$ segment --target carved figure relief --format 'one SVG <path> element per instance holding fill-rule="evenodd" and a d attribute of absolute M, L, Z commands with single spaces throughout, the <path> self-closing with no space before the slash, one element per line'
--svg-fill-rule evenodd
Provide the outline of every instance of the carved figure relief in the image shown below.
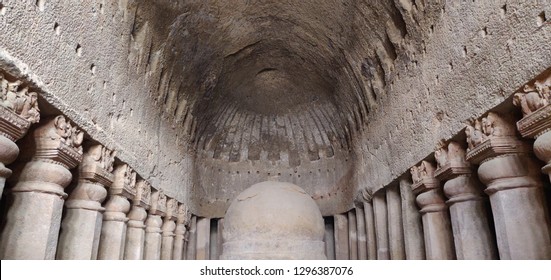
<path fill-rule="evenodd" d="M 45 136 L 51 140 L 57 140 L 64 143 L 82 153 L 82 149 L 81 145 L 83 140 L 84 134 L 76 126 L 72 126 L 68 120 L 64 116 L 60 115 L 54 119 L 54 129 L 49 129 Z M 75 136 L 71 136 L 74 131 Z"/>
<path fill-rule="evenodd" d="M 38 107 L 38 94 L 35 92 L 29 92 L 29 88 L 26 87 L 19 89 L 22 83 L 19 81 L 11 82 L 6 79 L 3 74 L 0 74 L 0 105 L 12 111 L 28 121 L 32 123 L 38 123 L 40 119 L 40 111 Z"/>
<path fill-rule="evenodd" d="M 487 140 L 487 136 L 483 131 L 482 125 L 480 121 L 477 119 L 473 119 L 470 121 L 470 125 L 467 126 L 465 132 L 469 150 L 474 148 L 476 146 Z M 491 130 L 491 126 L 484 129 L 486 130 L 487 131 Z"/>
<path fill-rule="evenodd" d="M 524 117 L 531 114 L 539 109 L 548 105 L 551 103 L 551 75 L 545 78 L 534 82 L 533 86 L 528 85 L 528 84 L 524 86 L 522 91 L 514 94 L 513 101 L 514 105 L 521 108 Z"/>

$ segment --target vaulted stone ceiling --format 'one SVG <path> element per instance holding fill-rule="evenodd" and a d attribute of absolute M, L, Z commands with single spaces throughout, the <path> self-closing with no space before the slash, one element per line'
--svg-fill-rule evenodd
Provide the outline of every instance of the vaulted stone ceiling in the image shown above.
<path fill-rule="evenodd" d="M 377 95 L 384 94 L 385 72 L 392 70 L 392 64 L 397 55 L 396 46 L 407 33 L 404 18 L 393 1 L 221 1 L 147 1 L 138 4 L 134 34 L 137 41 L 152 38 L 151 42 L 142 42 L 152 56 L 162 55 L 165 62 L 160 80 L 158 102 L 163 103 L 175 115 L 176 121 L 184 121 L 191 116 L 196 121 L 194 142 L 197 149 L 209 151 L 213 157 L 234 161 L 259 159 L 261 150 L 265 150 L 270 160 L 280 160 L 279 151 L 290 151 L 291 166 L 300 164 L 300 157 L 313 160 L 319 158 L 319 153 L 332 157 L 335 149 L 348 149 L 351 130 L 357 129 L 367 118 L 370 108 L 375 105 Z M 408 1 L 400 1 L 410 8 Z"/>
<path fill-rule="evenodd" d="M 160 75 L 158 87 L 152 89 L 152 94 L 159 105 L 163 106 L 167 116 L 184 127 L 190 136 L 191 147 L 197 151 L 197 172 L 194 190 L 197 213 L 206 208 L 202 215 L 222 214 L 229 200 L 245 187 L 258 181 L 288 175 L 290 180 L 304 187 L 316 198 L 344 195 L 337 207 L 345 208 L 352 198 L 347 187 L 353 163 L 351 151 L 353 136 L 369 119 L 368 115 L 371 109 L 377 106 L 377 99 L 385 93 L 388 80 L 392 79 L 395 58 L 404 47 L 404 39 L 408 33 L 405 21 L 416 22 L 410 12 L 418 7 L 411 1 L 255 1 L 248 0 L 172 1 L 164 0 L 137 2 L 133 38 L 138 57 L 147 57 L 150 75 Z M 328 203 L 333 212 L 336 203 Z M 243 173 L 252 175 L 243 179 Z"/>

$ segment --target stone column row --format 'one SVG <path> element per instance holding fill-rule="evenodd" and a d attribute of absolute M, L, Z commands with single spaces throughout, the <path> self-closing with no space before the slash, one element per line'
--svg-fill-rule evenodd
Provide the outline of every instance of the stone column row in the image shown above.
<path fill-rule="evenodd" d="M 4 189 L 7 177 L 10 187 L 6 194 L 10 203 L 0 241 L 0 259 L 144 259 L 146 245 L 146 227 L 144 223 L 149 209 L 153 208 L 150 202 L 151 187 L 145 180 L 139 179 L 129 166 L 123 163 L 113 168 L 116 153 L 99 144 L 87 144 L 85 154 L 82 145 L 85 134 L 63 115 L 43 120 L 28 137 L 23 138 L 32 124 L 40 122 L 40 111 L 38 105 L 38 95 L 22 83 L 0 72 L 0 195 Z M 165 217 L 161 228 L 162 234 L 161 249 L 154 253 L 152 258 L 181 259 L 184 251 L 184 240 L 186 232 L 187 210 L 184 205 L 173 199 L 169 199 L 168 208 L 161 214 Z M 70 170 L 78 166 L 78 176 L 74 187 L 70 187 L 70 195 L 64 192 L 74 177 Z M 25 147 L 21 155 L 15 142 L 22 138 L 20 145 Z M 15 167 L 13 172 L 5 166 L 12 163 Z M 108 195 L 108 201 L 101 205 Z"/>
<path fill-rule="evenodd" d="M 465 130 L 466 143 L 454 141 L 441 142 L 434 154 L 436 167 L 429 161 L 424 161 L 410 169 L 412 185 L 407 178 L 400 179 L 406 257 L 422 258 L 423 248 L 428 259 L 551 259 L 551 227 L 549 212 L 539 169 L 551 179 L 551 72 L 547 71 L 514 95 L 513 103 L 521 109 L 524 118 L 515 123 L 514 114 L 500 114 L 492 111 L 480 118 L 472 119 Z M 409 203 L 415 197 L 422 219 L 422 227 L 418 226 L 415 208 Z M 422 232 L 424 236 L 423 242 L 416 242 L 416 237 Z M 545 163 L 542 169 L 534 155 Z M 520 139 L 519 132 L 522 137 L 535 140 L 532 145 L 527 139 Z"/>

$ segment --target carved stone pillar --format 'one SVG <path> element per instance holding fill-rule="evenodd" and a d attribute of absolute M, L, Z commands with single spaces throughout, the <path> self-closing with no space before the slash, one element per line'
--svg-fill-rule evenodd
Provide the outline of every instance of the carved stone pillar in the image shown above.
<path fill-rule="evenodd" d="M 435 167 L 427 161 L 423 161 L 419 167 L 416 166 L 411 168 L 412 178 L 414 182 L 412 186 L 413 194 L 417 196 L 416 201 L 420 209 L 422 216 L 426 256 L 428 260 L 455 259 L 453 237 L 449 215 L 440 183 L 434 176 Z"/>
<path fill-rule="evenodd" d="M 334 215 L 334 230 L 335 238 L 334 236 L 335 242 L 335 256 L 336 260 L 349 260 L 349 242 L 348 237 L 349 239 L 348 228 L 348 219 L 347 215 L 343 214 Z"/>
<path fill-rule="evenodd" d="M 377 260 L 377 247 L 376 238 L 374 217 L 372 201 L 372 196 L 368 189 L 365 188 L 360 191 L 361 196 L 359 198 L 363 203 L 363 208 L 364 212 L 366 229 L 367 249 L 367 260 Z"/>
<path fill-rule="evenodd" d="M 210 258 L 210 219 L 208 218 L 197 218 L 196 235 L 196 260 L 209 260 Z"/>
<path fill-rule="evenodd" d="M 403 176 L 399 181 L 402 206 L 402 215 L 404 235 L 404 241 L 406 257 L 409 260 L 421 260 L 426 259 L 424 238 L 423 233 L 422 219 L 415 201 L 415 197 L 411 188 L 411 181 L 405 176 Z"/>
<path fill-rule="evenodd" d="M 352 260 L 357 260 L 358 258 L 358 250 L 357 229 L 356 214 L 354 208 L 347 213 L 348 217 L 348 224 L 349 246 L 349 259 Z"/>
<path fill-rule="evenodd" d="M 167 208 L 167 199 L 162 190 L 157 190 L 159 191 L 154 191 L 151 197 L 151 207 L 148 216 L 146 220 L 145 247 L 144 259 L 149 260 L 159 260 L 161 255 L 162 233 L 162 229 L 161 229 L 163 222 L 162 217 L 165 216 Z"/>
<path fill-rule="evenodd" d="M 37 102 L 38 96 L 35 92 L 28 92 L 28 87 L 18 92 L 18 88 L 21 83 L 19 81 L 13 82 L 9 82 L 0 72 L 0 165 L 0 196 L 2 195 L 6 179 L 11 175 L 12 171 L 4 166 L 11 163 L 18 157 L 19 149 L 15 142 L 26 134 L 31 124 L 40 122 L 40 113 Z"/>
<path fill-rule="evenodd" d="M 516 138 L 516 132 L 512 120 L 505 119 L 492 111 L 482 121 L 476 120 L 466 130 L 469 147 L 466 157 L 471 163 L 480 164 L 478 171 L 479 178 L 487 187 L 485 191 L 489 196 L 495 223 L 497 241 L 500 259 L 551 259 L 551 236 L 549 218 L 540 177 L 539 164 L 532 156 L 530 144 Z"/>
<path fill-rule="evenodd" d="M 485 199 L 482 195 L 482 187 L 476 176 L 472 174 L 472 168 L 469 163 L 465 160 L 465 151 L 457 142 L 451 142 L 447 145 L 441 144 L 441 146 L 435 153 L 438 168 L 435 172 L 435 177 L 439 180 L 445 182 L 443 189 L 445 194 L 448 198 L 447 203 L 449 207 L 453 232 L 455 248 L 457 259 L 464 260 L 497 259 L 497 252 L 495 248 L 493 235 L 490 231 Z"/>
<path fill-rule="evenodd" d="M 402 223 L 402 219 L 401 200 L 399 188 L 398 184 L 394 184 L 386 187 L 386 196 L 388 216 L 389 247 L 390 249 L 390 259 L 395 260 L 405 260 L 404 236 Z"/>
<path fill-rule="evenodd" d="M 357 234 L 358 252 L 358 260 L 367 260 L 367 247 L 366 226 L 366 222 L 363 208 L 363 204 L 362 200 L 356 199 L 355 203 L 356 205 L 355 209 L 356 213 Z"/>
<path fill-rule="evenodd" d="M 174 232 L 176 228 L 176 222 L 178 207 L 178 203 L 175 199 L 171 198 L 167 200 L 167 207 L 166 216 L 164 217 L 164 221 L 162 227 L 162 235 L 161 258 L 163 260 L 168 260 L 172 259 L 173 254 L 174 240 L 175 234 Z"/>
<path fill-rule="evenodd" d="M 132 201 L 132 208 L 128 214 L 128 218 L 124 254 L 124 260 L 143 260 L 145 243 L 145 221 L 147 217 L 147 210 L 150 206 L 151 196 L 151 186 L 147 181 L 140 179 L 136 184 L 136 194 Z"/>
<path fill-rule="evenodd" d="M 104 187 L 109 187 L 112 183 L 114 179 L 112 172 L 115 153 L 100 145 L 92 145 L 84 155 L 82 163 L 79 166 L 79 175 L 78 184 L 72 192 L 65 204 L 66 212 L 63 219 L 57 254 L 57 259 L 65 259 L 92 260 L 97 259 L 98 249 L 103 217 L 103 213 L 104 209 L 101 204 L 107 196 L 107 191 Z"/>
<path fill-rule="evenodd" d="M 123 164 L 116 167 L 114 173 L 115 178 L 113 183 L 109 190 L 109 198 L 106 203 L 103 218 L 98 255 L 98 259 L 107 260 L 120 260 L 124 257 L 127 223 L 128 219 L 126 215 L 130 209 L 130 204 L 129 200 L 133 199 L 136 195 L 136 173 L 127 164 Z"/>
<path fill-rule="evenodd" d="M 384 188 L 375 193 L 372 200 L 373 204 L 374 217 L 376 238 L 377 248 L 377 260 L 389 260 L 390 258 L 389 250 L 388 229 L 388 221 L 386 199 L 386 194 Z"/>
<path fill-rule="evenodd" d="M 517 122 L 517 126 L 518 130 L 523 137 L 535 139 L 533 146 L 534 153 L 538 158 L 547 164 L 542 168 L 542 172 L 548 175 L 551 181 L 551 74 L 548 75 L 535 81 L 532 86 L 526 85 L 523 92 L 516 93 L 514 97 L 514 104 L 522 108 L 523 118 Z"/>
<path fill-rule="evenodd" d="M 82 150 L 81 146 L 83 134 L 74 127 L 63 116 L 59 116 L 38 127 L 34 132 L 34 144 L 30 149 L 34 149 L 34 157 L 24 167 L 19 177 L 19 181 L 12 190 L 13 196 L 13 203 L 7 213 L 6 224 L 2 232 L 0 250 L 0 259 L 54 259 L 56 251 L 61 220 L 61 216 L 64 200 L 67 196 L 63 189 L 71 182 L 72 175 L 69 169 L 75 168 L 82 159 Z"/>
<path fill-rule="evenodd" d="M 174 242 L 174 247 L 172 257 L 172 259 L 176 260 L 180 260 L 184 259 L 185 237 L 187 229 L 186 228 L 186 224 L 189 220 L 188 215 L 188 211 L 183 203 L 178 204 L 177 217 L 175 233 Z"/>
<path fill-rule="evenodd" d="M 196 260 L 196 256 L 197 236 L 197 217 L 193 215 L 191 218 L 190 223 L 190 228 L 187 234 L 188 237 L 186 249 L 186 259 L 189 260 Z"/>

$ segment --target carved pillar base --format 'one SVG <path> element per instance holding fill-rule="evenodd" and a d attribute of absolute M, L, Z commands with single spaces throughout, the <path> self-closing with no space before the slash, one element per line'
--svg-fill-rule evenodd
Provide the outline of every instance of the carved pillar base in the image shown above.
<path fill-rule="evenodd" d="M 86 201 L 68 201 L 66 204 L 66 212 L 63 220 L 59 244 L 58 248 L 57 259 L 72 260 L 93 260 L 97 259 L 98 249 L 103 217 L 101 211 L 104 209 L 99 205 L 86 205 Z M 95 206 L 95 210 L 94 208 L 88 206 Z"/>

